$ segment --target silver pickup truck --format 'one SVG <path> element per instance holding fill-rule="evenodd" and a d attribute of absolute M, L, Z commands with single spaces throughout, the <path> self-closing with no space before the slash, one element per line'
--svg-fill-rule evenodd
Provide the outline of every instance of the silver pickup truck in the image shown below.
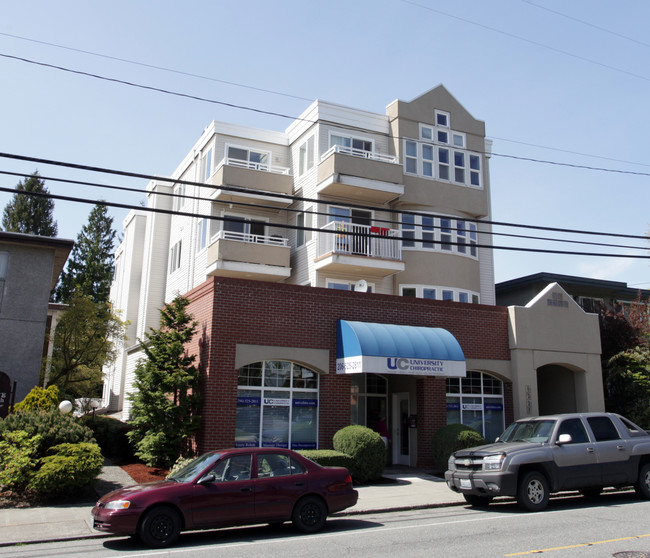
<path fill-rule="evenodd" d="M 450 457 L 445 479 L 450 489 L 463 494 L 468 504 L 476 506 L 488 505 L 495 496 L 511 496 L 516 498 L 520 506 L 529 511 L 540 511 L 547 507 L 550 493 L 569 490 L 578 490 L 586 496 L 597 496 L 605 486 L 633 486 L 639 496 L 650 500 L 650 434 L 620 415 L 609 413 L 576 413 L 526 418 L 515 422 L 492 444 L 457 451 Z"/>

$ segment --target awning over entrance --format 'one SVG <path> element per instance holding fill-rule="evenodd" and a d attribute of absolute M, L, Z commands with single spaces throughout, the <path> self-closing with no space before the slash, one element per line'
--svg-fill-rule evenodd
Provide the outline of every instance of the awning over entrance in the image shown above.
<path fill-rule="evenodd" d="M 466 373 L 466 366 L 464 354 L 456 338 L 446 329 L 373 323 L 339 320 L 337 328 L 337 373 L 368 373 L 464 377 Z"/>

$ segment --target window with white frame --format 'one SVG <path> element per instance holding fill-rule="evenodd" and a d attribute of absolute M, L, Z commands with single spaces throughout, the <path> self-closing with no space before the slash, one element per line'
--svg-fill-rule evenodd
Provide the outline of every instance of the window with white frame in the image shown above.
<path fill-rule="evenodd" d="M 314 167 L 315 162 L 314 151 L 314 136 L 312 136 L 299 146 L 299 175 L 303 175 L 309 170 Z"/>
<path fill-rule="evenodd" d="M 173 191 L 173 211 L 178 211 L 182 209 L 184 205 L 185 201 L 185 193 L 186 189 L 185 184 L 178 184 Z"/>
<path fill-rule="evenodd" d="M 405 213 L 400 216 L 401 226 L 402 247 L 406 249 L 429 250 L 439 250 L 477 257 L 478 253 L 477 246 L 478 240 L 476 223 L 464 220 L 433 216 L 422 214 L 413 214 Z"/>
<path fill-rule="evenodd" d="M 437 126 L 449 128 L 450 126 L 450 113 L 443 111 L 435 110 L 435 121 Z"/>
<path fill-rule="evenodd" d="M 407 297 L 460 302 L 478 304 L 480 299 L 479 293 L 472 291 L 449 287 L 442 286 L 420 285 L 400 285 L 400 294 Z"/>
<path fill-rule="evenodd" d="M 210 235 L 210 220 L 206 218 L 203 218 L 198 221 L 197 232 L 197 240 L 196 247 L 198 252 L 206 248 L 208 244 Z"/>
<path fill-rule="evenodd" d="M 248 242 L 263 242 L 266 232 L 266 221 L 254 220 L 247 217 L 229 214 L 225 214 L 223 223 L 224 237 L 228 239 L 236 240 L 240 240 Z"/>
<path fill-rule="evenodd" d="M 296 231 L 296 246 L 299 247 L 304 245 L 311 240 L 312 236 L 312 231 L 304 229 L 311 227 L 311 214 L 307 212 L 299 212 L 296 216 L 296 225 L 299 227 L 306 227 L 304 228 L 298 228 Z"/>
<path fill-rule="evenodd" d="M 213 157 L 212 156 L 213 151 L 211 147 L 203 154 L 202 161 L 202 172 L 203 180 L 207 182 L 212 174 L 212 161 Z"/>
<path fill-rule="evenodd" d="M 174 244 L 170 250 L 170 254 L 169 271 L 170 274 L 174 272 L 180 268 L 181 262 L 182 240 L 180 240 Z"/>
<path fill-rule="evenodd" d="M 330 147 L 338 146 L 340 151 L 350 154 L 360 156 L 366 156 L 368 154 L 373 152 L 373 141 L 368 139 L 357 137 L 331 133 L 330 136 Z"/>
<path fill-rule="evenodd" d="M 260 170 L 269 171 L 270 163 L 271 156 L 270 152 L 260 151 L 250 149 L 243 147 L 229 145 L 226 147 L 227 159 L 228 164 L 237 166 L 241 166 L 255 170 Z"/>
<path fill-rule="evenodd" d="M 446 378 L 446 398 L 447 424 L 463 424 L 471 427 L 481 433 L 487 441 L 492 442 L 502 433 L 505 427 L 504 404 L 504 389 L 503 382 L 497 378 L 487 373 L 476 371 L 467 371 L 466 378 Z"/>
<path fill-rule="evenodd" d="M 352 291 L 358 290 L 359 281 L 350 281 L 338 279 L 326 279 L 326 287 L 330 289 Z M 370 293 L 374 292 L 374 284 L 369 283 L 365 282 L 364 285 L 366 289 L 364 292 Z"/>
<path fill-rule="evenodd" d="M 235 447 L 278 447 L 296 449 L 316 449 L 318 438 L 319 375 L 307 367 L 288 361 L 270 360 L 245 365 L 238 370 Z"/>
<path fill-rule="evenodd" d="M 466 152 L 466 134 L 453 131 L 443 127 L 420 124 L 420 140 L 410 139 L 404 139 L 404 172 L 426 178 L 480 188 L 482 184 L 481 175 L 481 154 Z M 447 115 L 446 122 L 450 122 Z"/>

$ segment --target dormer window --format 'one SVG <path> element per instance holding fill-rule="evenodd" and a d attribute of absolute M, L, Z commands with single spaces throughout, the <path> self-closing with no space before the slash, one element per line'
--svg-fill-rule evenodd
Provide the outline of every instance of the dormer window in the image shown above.
<path fill-rule="evenodd" d="M 436 125 L 441 127 L 450 128 L 450 116 L 447 112 L 435 110 L 435 117 Z"/>

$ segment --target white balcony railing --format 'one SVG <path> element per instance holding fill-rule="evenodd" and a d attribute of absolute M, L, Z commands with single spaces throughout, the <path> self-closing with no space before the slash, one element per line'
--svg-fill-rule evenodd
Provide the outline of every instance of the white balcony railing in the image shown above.
<path fill-rule="evenodd" d="M 261 235 L 235 231 L 228 231 L 220 230 L 212 240 L 214 241 L 221 240 L 230 240 L 250 243 L 265 244 L 276 246 L 288 246 L 288 239 L 277 235 Z"/>
<path fill-rule="evenodd" d="M 333 221 L 322 227 L 322 231 L 337 231 L 319 233 L 318 252 L 319 257 L 332 253 L 395 260 L 401 260 L 401 240 L 394 237 L 399 237 L 399 230 L 363 225 L 340 221 Z"/>
<path fill-rule="evenodd" d="M 222 161 L 218 167 L 224 164 L 241 168 L 246 168 L 248 169 L 287 175 L 290 175 L 290 169 L 288 168 L 269 165 L 265 163 L 254 162 L 231 158 L 227 158 Z"/>
<path fill-rule="evenodd" d="M 341 153 L 374 160 L 396 164 L 400 164 L 398 158 L 394 156 L 377 153 L 343 146 L 338 145 L 334 145 L 321 156 L 321 162 L 334 153 Z"/>

